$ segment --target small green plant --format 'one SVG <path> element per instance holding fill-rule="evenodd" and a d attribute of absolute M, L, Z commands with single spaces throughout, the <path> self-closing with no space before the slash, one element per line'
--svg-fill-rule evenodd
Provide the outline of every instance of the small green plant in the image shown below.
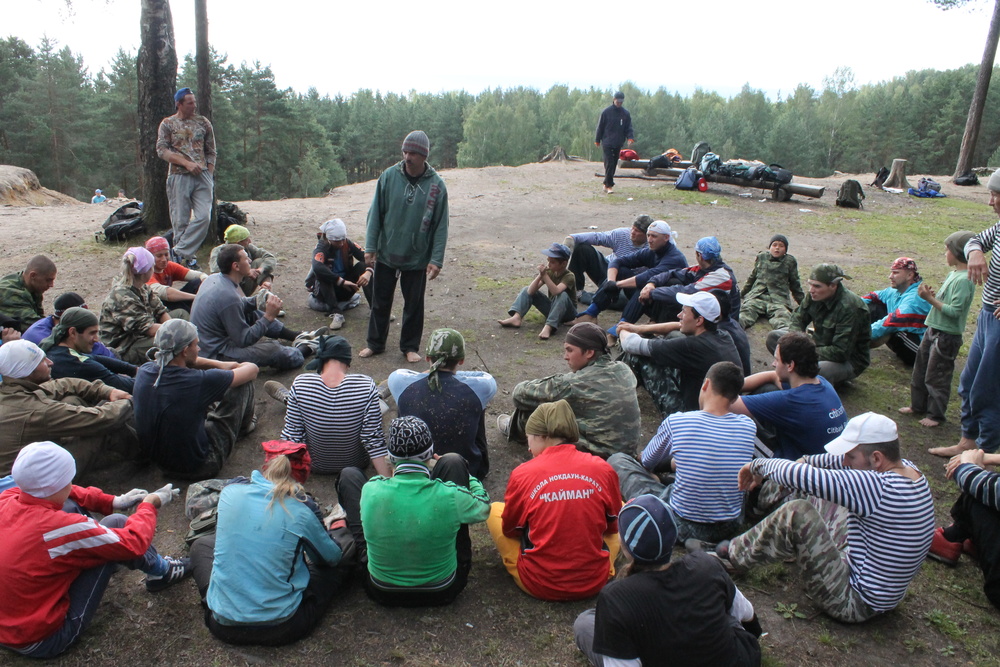
<path fill-rule="evenodd" d="M 775 611 L 784 618 L 788 620 L 795 618 L 807 618 L 806 614 L 798 610 L 798 603 L 793 603 L 787 604 L 779 602 L 775 604 Z"/>
<path fill-rule="evenodd" d="M 923 652 L 928 648 L 927 643 L 920 639 L 913 637 L 903 641 L 903 645 L 909 653 Z"/>
<path fill-rule="evenodd" d="M 941 655 L 947 657 L 952 657 L 955 655 L 956 651 L 954 646 L 949 644 L 949 645 L 938 650 Z"/>
<path fill-rule="evenodd" d="M 943 634 L 952 639 L 959 639 L 968 633 L 963 629 L 946 613 L 938 609 L 935 609 L 925 614 L 925 619 L 933 626 Z"/>

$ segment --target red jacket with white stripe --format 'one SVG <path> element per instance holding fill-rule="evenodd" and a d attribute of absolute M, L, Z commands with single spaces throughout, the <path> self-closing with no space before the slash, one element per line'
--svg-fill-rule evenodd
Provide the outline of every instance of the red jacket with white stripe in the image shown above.
<path fill-rule="evenodd" d="M 111 529 L 82 514 L 64 512 L 57 503 L 33 497 L 16 488 L 0 493 L 0 643 L 19 648 L 47 638 L 64 623 L 69 604 L 68 589 L 81 571 L 112 561 L 130 560 L 141 556 L 151 544 L 156 525 L 157 509 L 150 503 L 141 503 L 122 529 Z M 112 513 L 113 497 L 96 488 L 73 486 L 69 497 L 85 509 L 106 515 Z"/>

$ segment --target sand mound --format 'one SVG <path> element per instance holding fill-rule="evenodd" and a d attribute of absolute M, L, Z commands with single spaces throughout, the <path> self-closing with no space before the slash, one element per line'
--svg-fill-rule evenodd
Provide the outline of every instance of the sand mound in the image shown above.
<path fill-rule="evenodd" d="M 0 205 L 27 206 L 42 206 L 60 204 L 80 204 L 78 200 L 58 192 L 45 188 L 41 186 L 36 175 L 29 169 L 8 165 L 0 165 Z"/>

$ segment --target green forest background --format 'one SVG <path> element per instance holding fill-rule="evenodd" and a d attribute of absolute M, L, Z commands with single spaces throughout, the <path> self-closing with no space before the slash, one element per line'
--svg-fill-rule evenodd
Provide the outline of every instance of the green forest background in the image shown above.
<path fill-rule="evenodd" d="M 385 94 L 362 89 L 348 97 L 321 97 L 314 88 L 305 94 L 277 88 L 271 68 L 259 63 L 234 65 L 212 50 L 213 119 L 220 156 L 216 178 L 218 197 L 233 201 L 319 196 L 334 186 L 371 179 L 398 159 L 401 140 L 411 129 L 425 129 L 432 141 L 431 163 L 438 168 L 517 165 L 536 161 L 559 144 L 570 154 L 600 161 L 600 150 L 593 143 L 595 124 L 612 91 L 593 88 L 582 90 L 557 85 L 544 92 L 528 88 L 490 90 L 474 95 L 464 92 Z M 675 147 L 686 157 L 696 142 L 706 140 L 723 159 L 743 158 L 781 164 L 801 176 L 824 177 L 836 170 L 859 173 L 875 171 L 896 157 L 908 158 L 910 173 L 950 174 L 954 169 L 978 69 L 971 64 L 959 69 L 913 71 L 885 82 L 856 86 L 850 69 L 837 70 L 819 91 L 803 84 L 775 101 L 748 86 L 731 99 L 701 89 L 685 97 L 661 87 L 653 92 L 622 84 L 636 133 L 635 149 L 645 158 Z M 90 74 L 81 57 L 47 39 L 34 48 L 14 36 L 0 41 L 0 163 L 32 168 L 43 185 L 86 201 L 97 187 L 110 194 L 121 188 L 133 196 L 141 192 L 138 140 L 136 56 L 120 50 L 109 68 Z M 973 165 L 994 167 L 1000 142 L 1000 115 L 985 114 Z M 194 59 L 189 54 L 178 77 L 178 87 L 196 85 Z M 991 88 L 985 108 L 1000 109 L 1000 86 Z"/>

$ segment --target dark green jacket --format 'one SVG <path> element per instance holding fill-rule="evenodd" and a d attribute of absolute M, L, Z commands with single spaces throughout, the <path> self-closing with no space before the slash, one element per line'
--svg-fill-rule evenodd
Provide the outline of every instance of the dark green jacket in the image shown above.
<path fill-rule="evenodd" d="M 870 365 L 870 314 L 864 301 L 841 283 L 833 297 L 823 302 L 813 301 L 808 293 L 793 314 L 790 331 L 806 331 L 810 323 L 815 327 L 812 336 L 816 344 L 820 360 L 840 363 L 849 362 L 857 376 Z"/>

